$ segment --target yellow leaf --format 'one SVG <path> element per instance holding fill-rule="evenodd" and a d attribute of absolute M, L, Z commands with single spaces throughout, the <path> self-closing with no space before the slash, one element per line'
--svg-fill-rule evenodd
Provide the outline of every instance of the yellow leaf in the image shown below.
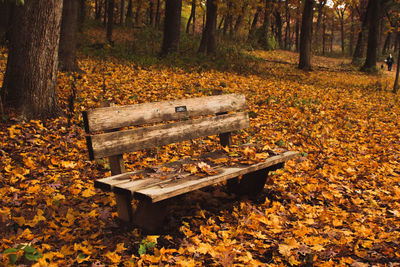
<path fill-rule="evenodd" d="M 115 252 L 108 252 L 104 255 L 114 263 L 119 263 L 121 260 L 121 256 L 119 255 Z"/>
<path fill-rule="evenodd" d="M 124 247 L 124 243 L 118 243 L 116 249 L 115 248 L 115 253 L 118 253 L 126 250 L 128 249 Z"/>
<path fill-rule="evenodd" d="M 87 189 L 83 191 L 82 194 L 83 197 L 90 197 L 96 194 L 92 189 Z"/>

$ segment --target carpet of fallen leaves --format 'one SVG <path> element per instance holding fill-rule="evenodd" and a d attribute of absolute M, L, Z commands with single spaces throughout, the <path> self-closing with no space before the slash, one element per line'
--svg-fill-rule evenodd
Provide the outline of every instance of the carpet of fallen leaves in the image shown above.
<path fill-rule="evenodd" d="M 220 71 L 193 66 L 184 69 L 163 66 L 141 67 L 133 63 L 114 59 L 102 60 L 80 57 L 80 66 L 86 73 L 75 76 L 59 73 L 59 90 L 60 104 L 68 114 L 67 101 L 73 83 L 77 90 L 74 115 L 70 127 L 64 117 L 48 121 L 21 121 L 15 116 L 0 125 L 0 252 L 24 244 L 29 244 L 43 254 L 35 266 L 62 266 L 82 264 L 90 266 L 197 265 L 226 266 L 237 265 L 250 266 L 274 265 L 359 266 L 400 264 L 400 98 L 390 92 L 394 77 L 385 71 L 377 76 L 369 76 L 358 72 L 350 66 L 348 60 L 314 57 L 314 72 L 302 72 L 296 68 L 297 54 L 283 51 L 265 52 L 256 51 L 251 54 L 262 59 L 249 65 L 245 71 Z M 93 180 L 111 175 L 106 161 L 88 161 L 80 111 L 96 107 L 106 98 L 118 104 L 129 104 L 210 95 L 213 90 L 246 95 L 251 118 L 251 127 L 234 136 L 235 143 L 258 143 L 273 149 L 277 147 L 303 152 L 303 157 L 287 163 L 285 168 L 272 174 L 262 195 L 240 199 L 228 193 L 223 185 L 199 191 L 180 197 L 171 204 L 171 211 L 165 223 L 165 233 L 158 236 L 146 235 L 139 230 L 118 221 L 113 195 L 94 190 Z M 218 147 L 216 138 L 211 137 L 125 155 L 128 169 L 140 169 Z M 0 54 L 0 71 L 4 73 L 7 54 L 3 49 Z M 8 265 L 8 256 L 3 254 L 0 258 L 0 264 Z M 30 263 L 21 259 L 21 250 L 17 264 Z"/>

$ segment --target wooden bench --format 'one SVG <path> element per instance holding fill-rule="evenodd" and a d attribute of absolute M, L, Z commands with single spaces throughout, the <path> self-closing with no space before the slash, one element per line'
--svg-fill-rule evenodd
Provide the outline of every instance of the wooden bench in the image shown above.
<path fill-rule="evenodd" d="M 162 167 L 156 167 L 152 170 L 146 169 L 126 173 L 122 154 L 149 148 L 166 145 L 177 142 L 215 135 L 219 135 L 221 146 L 232 146 L 231 132 L 249 127 L 249 116 L 244 110 L 246 106 L 244 95 L 230 94 L 170 101 L 121 106 L 102 107 L 85 111 L 83 113 L 88 151 L 91 160 L 108 157 L 112 176 L 95 181 L 95 187 L 107 191 L 111 191 L 115 193 L 118 215 L 121 220 L 130 222 L 149 231 L 154 231 L 161 223 L 166 212 L 167 200 L 176 196 L 214 184 L 227 181 L 230 189 L 237 193 L 254 193 L 263 189 L 269 171 L 281 168 L 286 161 L 295 157 L 299 154 L 289 151 L 267 158 L 263 161 L 248 165 L 241 164 L 226 166 L 220 166 L 212 163 L 219 161 L 214 159 L 226 156 L 223 152 L 214 152 L 192 159 L 185 159 L 181 161 L 169 163 Z M 189 164 L 211 170 L 205 175 L 183 170 Z M 137 199 L 136 209 L 132 208 L 132 199 Z M 210 160 L 208 165 L 203 160 Z"/>

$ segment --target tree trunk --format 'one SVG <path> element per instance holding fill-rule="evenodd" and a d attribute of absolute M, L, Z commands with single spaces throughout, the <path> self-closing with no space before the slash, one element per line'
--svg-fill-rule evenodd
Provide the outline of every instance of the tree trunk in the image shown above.
<path fill-rule="evenodd" d="M 265 0 L 265 1 L 264 20 L 259 38 L 259 43 L 261 43 L 264 47 L 266 49 L 270 49 L 268 42 L 269 37 L 268 36 L 269 29 L 270 23 L 271 4 L 271 0 Z"/>
<path fill-rule="evenodd" d="M 82 32 L 84 23 L 85 22 L 87 9 L 86 8 L 86 0 L 79 0 L 78 15 L 78 28 L 80 32 Z"/>
<path fill-rule="evenodd" d="M 125 23 L 127 25 L 131 25 L 132 23 L 133 13 L 132 8 L 133 10 L 133 3 L 132 1 L 134 0 L 129 0 L 128 2 L 126 14 Z"/>
<path fill-rule="evenodd" d="M 100 0 L 96 0 L 95 3 L 95 20 L 96 20 L 100 21 L 101 17 L 102 3 L 104 1 Z"/>
<path fill-rule="evenodd" d="M 59 47 L 59 67 L 61 71 L 73 72 L 76 71 L 81 71 L 78 65 L 76 57 L 77 36 L 78 28 L 78 13 L 79 5 L 78 0 L 64 0 L 63 6 L 61 27 Z"/>
<path fill-rule="evenodd" d="M 397 92 L 399 88 L 399 74 L 400 66 L 399 68 L 400 64 L 400 50 L 397 57 L 397 58 L 396 75 L 393 89 L 393 93 L 397 93 Z M 396 40 L 399 41 L 399 39 Z"/>
<path fill-rule="evenodd" d="M 227 11 L 225 17 L 223 31 L 223 35 L 226 35 L 227 31 L 228 33 L 228 28 L 231 28 L 232 22 L 232 3 L 230 0 L 227 5 Z"/>
<path fill-rule="evenodd" d="M 238 34 L 239 30 L 240 26 L 241 27 L 243 20 L 244 16 L 245 17 L 247 9 L 247 4 L 245 4 L 242 6 L 241 15 L 240 13 L 236 20 L 235 24 L 234 29 L 235 34 Z"/>
<path fill-rule="evenodd" d="M 313 12 L 314 0 L 305 0 L 302 20 L 300 40 L 300 47 L 299 68 L 303 70 L 311 70 L 311 48 L 312 34 L 312 30 Z"/>
<path fill-rule="evenodd" d="M 195 26 L 196 4 L 196 0 L 192 0 L 191 7 L 191 11 L 190 16 L 187 23 L 186 29 L 186 33 L 189 34 L 190 24 L 193 19 L 193 35 L 194 33 Z"/>
<path fill-rule="evenodd" d="M 11 21 L 11 16 L 13 5 L 13 4 L 6 1 L 4 2 L 0 2 L 0 43 L 5 43 L 6 39 L 7 39 L 7 34 Z"/>
<path fill-rule="evenodd" d="M 107 41 L 111 44 L 113 43 L 112 37 L 114 20 L 114 0 L 108 0 L 107 17 L 107 22 L 106 37 Z"/>
<path fill-rule="evenodd" d="M 379 19 L 380 11 L 381 6 L 379 2 L 381 0 L 370 0 L 370 4 L 369 6 L 371 19 L 369 23 L 368 41 L 366 61 L 365 62 L 361 69 L 362 71 L 371 72 L 375 72 L 376 70 L 377 55 L 378 39 L 379 27 L 380 17 Z"/>
<path fill-rule="evenodd" d="M 105 1 L 104 4 L 104 9 L 103 20 L 103 24 L 106 28 L 107 22 L 107 16 L 108 12 L 107 12 L 109 4 L 108 1 L 110 0 L 103 0 Z"/>
<path fill-rule="evenodd" d="M 320 0 L 318 5 L 317 12 L 318 12 L 317 17 L 316 25 L 315 30 L 315 36 L 314 49 L 318 51 L 320 51 L 320 29 L 321 21 L 323 10 L 326 4 L 326 0 Z"/>
<path fill-rule="evenodd" d="M 137 0 L 137 4 L 135 16 L 135 25 L 136 27 L 140 27 L 142 22 L 142 17 L 141 13 L 142 5 L 142 0 Z M 168 2 L 167 0 L 166 2 Z"/>
<path fill-rule="evenodd" d="M 333 51 L 334 38 L 335 26 L 335 20 L 334 15 L 332 15 L 331 28 L 331 35 L 330 50 L 331 54 Z"/>
<path fill-rule="evenodd" d="M 341 35 L 341 44 L 342 54 L 344 54 L 345 50 L 345 42 L 344 25 L 344 14 L 342 14 L 340 18 Z"/>
<path fill-rule="evenodd" d="M 163 40 L 161 54 L 164 56 L 172 52 L 178 52 L 179 50 L 180 28 L 181 16 L 182 4 L 182 0 L 166 0 L 164 30 Z"/>
<path fill-rule="evenodd" d="M 362 21 L 362 23 L 360 31 L 358 34 L 358 36 L 352 60 L 352 64 L 357 64 L 360 62 L 364 55 L 364 35 L 367 31 L 370 10 L 369 6 L 372 1 L 368 1 L 368 5 L 366 11 L 362 14 L 360 14 L 360 18 Z"/>
<path fill-rule="evenodd" d="M 282 17 L 280 11 L 276 10 L 274 13 L 275 19 L 275 27 L 276 25 L 275 34 L 275 38 L 279 45 L 279 48 L 281 48 L 283 47 L 282 38 Z"/>
<path fill-rule="evenodd" d="M 217 1 L 217 0 L 207 0 L 206 7 L 206 20 L 205 27 L 203 32 L 201 41 L 198 53 L 207 53 L 207 55 L 215 55 L 216 53 L 216 35 L 217 13 L 218 8 Z"/>
<path fill-rule="evenodd" d="M 151 0 L 149 6 L 149 25 L 153 27 L 155 27 L 155 11 L 154 0 Z"/>
<path fill-rule="evenodd" d="M 300 37 L 300 6 L 299 4 L 296 10 L 296 14 L 295 37 L 295 47 L 297 53 L 299 50 L 299 46 L 300 40 L 299 35 Z"/>
<path fill-rule="evenodd" d="M 123 25 L 124 25 L 125 21 L 125 0 L 119 0 L 121 1 L 120 4 L 120 24 Z"/>
<path fill-rule="evenodd" d="M 155 20 L 156 28 L 159 28 L 160 26 L 161 9 L 161 5 L 160 0 L 157 0 L 156 12 L 156 16 Z"/>
<path fill-rule="evenodd" d="M 351 19 L 350 23 L 351 23 L 350 27 L 349 50 L 349 55 L 351 56 L 353 55 L 354 43 L 355 28 L 354 25 L 354 9 L 351 9 L 350 12 L 351 12 L 350 17 Z"/>
<path fill-rule="evenodd" d="M 43 1 L 25 0 L 25 4 L 16 7 L 13 16 L 13 29 L 9 46 L 9 51 L 6 69 L 1 95 L 6 106 L 16 109 L 23 116 L 29 119 L 42 119 L 60 116 L 60 110 L 58 106 L 57 89 L 58 49 L 63 0 L 49 0 Z"/>
<path fill-rule="evenodd" d="M 322 40 L 322 55 L 325 55 L 326 51 L 326 15 L 327 14 L 323 15 L 323 19 Z"/>
<path fill-rule="evenodd" d="M 248 36 L 248 40 L 253 40 L 255 36 L 257 25 L 260 13 L 261 13 L 261 9 L 262 8 L 258 7 L 254 16 L 249 32 Z"/>
<path fill-rule="evenodd" d="M 290 50 L 291 45 L 290 32 L 291 25 L 290 20 L 291 20 L 290 13 L 289 4 L 289 0 L 286 0 L 285 3 L 285 17 L 286 21 L 285 36 L 284 46 L 286 50 Z"/>
<path fill-rule="evenodd" d="M 392 32 L 388 32 L 387 36 L 386 36 L 382 51 L 383 56 L 384 55 L 388 52 L 391 41 Z"/>

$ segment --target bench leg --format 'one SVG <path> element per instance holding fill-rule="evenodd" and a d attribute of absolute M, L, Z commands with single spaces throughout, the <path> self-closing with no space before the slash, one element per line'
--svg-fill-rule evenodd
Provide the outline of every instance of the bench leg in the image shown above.
<path fill-rule="evenodd" d="M 168 211 L 167 200 L 162 201 L 154 203 L 150 201 L 146 200 L 140 200 L 138 203 L 136 208 L 133 214 L 132 221 L 133 224 L 141 228 L 147 232 L 154 233 L 159 232 L 165 217 Z"/>
<path fill-rule="evenodd" d="M 256 195 L 260 193 L 264 188 L 268 175 L 269 171 L 274 171 L 278 169 L 283 168 L 284 164 L 283 162 L 278 164 L 274 165 L 267 168 L 243 175 L 241 179 L 235 178 L 227 181 L 227 186 L 229 191 L 237 195 Z"/>
<path fill-rule="evenodd" d="M 130 222 L 132 218 L 132 202 L 131 204 L 132 199 L 131 196 L 130 196 L 123 194 L 115 194 L 117 209 L 119 219 L 126 222 Z"/>

